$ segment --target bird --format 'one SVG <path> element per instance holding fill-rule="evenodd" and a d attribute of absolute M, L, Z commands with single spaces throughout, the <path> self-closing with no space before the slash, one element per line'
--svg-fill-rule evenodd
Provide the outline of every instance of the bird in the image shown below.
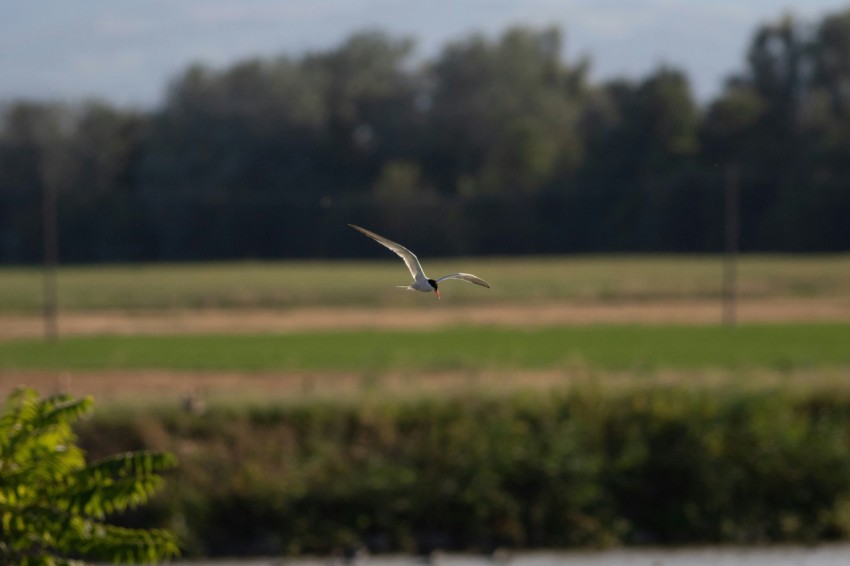
<path fill-rule="evenodd" d="M 439 283 L 448 279 L 458 279 L 489 288 L 491 287 L 486 281 L 475 275 L 464 273 L 455 273 L 443 276 L 437 279 L 428 278 L 415 254 L 403 246 L 362 227 L 352 224 L 347 225 L 381 244 L 395 253 L 403 259 L 413 278 L 413 283 L 409 285 L 401 285 L 397 287 L 412 291 L 434 292 L 440 300 Z"/>

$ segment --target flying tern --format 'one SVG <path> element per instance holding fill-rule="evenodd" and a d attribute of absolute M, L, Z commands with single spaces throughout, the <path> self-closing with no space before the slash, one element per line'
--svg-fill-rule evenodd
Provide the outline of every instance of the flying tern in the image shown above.
<path fill-rule="evenodd" d="M 349 224 L 354 229 L 371 238 L 394 252 L 403 259 L 414 280 L 412 284 L 397 287 L 413 291 L 434 292 L 439 300 L 440 296 L 438 288 L 439 282 L 449 279 L 457 279 L 469 282 L 489 288 L 491 287 L 486 281 L 474 275 L 466 273 L 454 273 L 435 279 L 428 278 L 424 272 L 418 259 L 415 254 L 403 246 L 357 225 Z"/>

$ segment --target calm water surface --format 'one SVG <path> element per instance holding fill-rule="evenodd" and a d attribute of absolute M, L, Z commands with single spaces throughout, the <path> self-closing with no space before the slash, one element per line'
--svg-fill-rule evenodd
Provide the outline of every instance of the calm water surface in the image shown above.
<path fill-rule="evenodd" d="M 850 544 L 808 547 L 729 548 L 665 549 L 629 549 L 594 552 L 542 553 L 509 554 L 495 558 L 471 555 L 437 555 L 429 561 L 420 557 L 400 556 L 375 556 L 360 558 L 349 563 L 358 566 L 421 566 L 429 564 L 437 566 L 660 566 L 850 566 Z M 341 566 L 345 561 L 329 558 L 305 559 L 270 559 L 228 560 L 205 562 L 184 561 L 176 563 L 187 566 Z"/>

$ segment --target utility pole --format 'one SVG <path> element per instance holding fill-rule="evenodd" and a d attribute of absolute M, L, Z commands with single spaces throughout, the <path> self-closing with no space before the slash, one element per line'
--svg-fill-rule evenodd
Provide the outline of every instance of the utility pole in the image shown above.
<path fill-rule="evenodd" d="M 732 328 L 737 322 L 737 262 L 739 235 L 739 176 L 737 164 L 730 164 L 726 166 L 725 183 L 725 254 L 723 266 L 723 324 Z"/>
<path fill-rule="evenodd" d="M 58 256 L 57 183 L 56 174 L 46 174 L 42 176 L 43 182 L 43 201 L 42 205 L 44 278 L 43 291 L 43 313 L 45 333 L 45 340 L 54 341 L 58 339 L 58 291 L 57 278 Z M 51 163 L 48 167 L 55 166 Z"/>

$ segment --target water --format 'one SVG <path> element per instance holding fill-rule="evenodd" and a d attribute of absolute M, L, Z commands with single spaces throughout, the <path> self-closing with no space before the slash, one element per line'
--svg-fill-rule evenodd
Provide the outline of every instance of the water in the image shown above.
<path fill-rule="evenodd" d="M 507 554 L 492 556 L 442 554 L 427 558 L 409 556 L 372 556 L 359 558 L 348 563 L 358 566 L 421 566 L 429 564 L 436 566 L 845 566 L 850 565 L 850 544 L 808 547 L 778 546 L 757 548 L 743 547 L 715 547 L 680 549 L 627 549 L 592 552 L 548 552 Z M 226 560 L 203 562 L 186 561 L 177 563 L 189 566 L 336 566 L 347 564 L 344 560 L 331 558 L 297 559 L 267 558 L 266 559 Z"/>

